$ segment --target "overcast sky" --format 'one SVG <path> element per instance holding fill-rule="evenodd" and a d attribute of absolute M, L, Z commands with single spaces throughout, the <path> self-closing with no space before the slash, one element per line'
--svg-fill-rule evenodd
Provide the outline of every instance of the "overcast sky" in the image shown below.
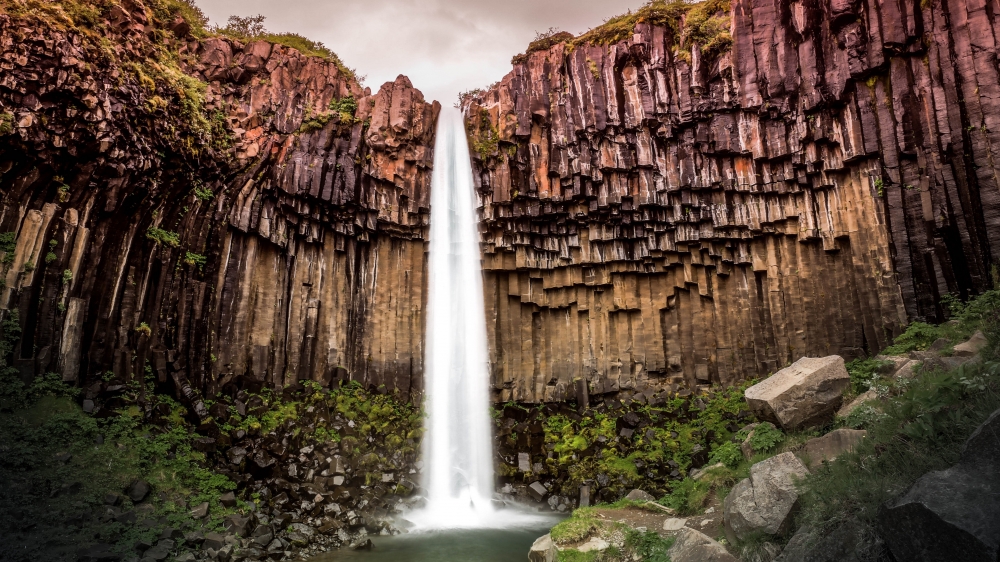
<path fill-rule="evenodd" d="M 224 24 L 230 15 L 265 15 L 268 29 L 277 32 L 295 32 L 324 43 L 361 75 L 368 75 L 365 84 L 376 91 L 380 85 L 400 74 L 406 74 L 428 100 L 436 99 L 445 104 L 453 104 L 459 92 L 488 85 L 499 80 L 509 71 L 511 56 L 523 51 L 538 31 L 554 27 L 577 34 L 602 23 L 606 19 L 643 5 L 643 0 L 195 0 L 214 24 Z"/>

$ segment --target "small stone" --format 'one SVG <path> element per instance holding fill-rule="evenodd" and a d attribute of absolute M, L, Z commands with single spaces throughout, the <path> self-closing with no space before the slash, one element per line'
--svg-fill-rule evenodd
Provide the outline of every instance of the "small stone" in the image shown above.
<path fill-rule="evenodd" d="M 668 550 L 667 555 L 672 562 L 740 562 L 733 556 L 719 543 L 699 531 L 686 527 L 679 531 L 673 546 Z"/>
<path fill-rule="evenodd" d="M 190 510 L 190 514 L 192 518 L 198 519 L 202 519 L 207 516 L 209 509 L 209 502 L 203 502 Z"/>
<path fill-rule="evenodd" d="M 530 454 L 526 452 L 521 452 L 523 453 L 518 453 L 518 470 L 521 472 L 530 472 L 531 470 Z"/>
<path fill-rule="evenodd" d="M 202 543 L 202 548 L 218 550 L 225 546 L 226 542 L 226 537 L 218 533 L 212 532 L 206 534 Z"/>
<path fill-rule="evenodd" d="M 655 501 L 656 499 L 650 494 L 640 489 L 634 489 L 624 498 L 632 501 Z"/>
<path fill-rule="evenodd" d="M 547 534 L 534 541 L 529 551 L 528 558 L 529 562 L 556 562 L 558 558 L 558 551 L 549 534 Z"/>
<path fill-rule="evenodd" d="M 548 491 L 538 480 L 528 486 L 528 491 L 532 498 L 539 502 L 543 501 L 547 495 Z"/>
<path fill-rule="evenodd" d="M 867 436 L 867 431 L 841 428 L 814 439 L 808 440 L 799 455 L 811 471 L 823 463 L 835 460 L 840 454 L 851 451 Z"/>
<path fill-rule="evenodd" d="M 138 503 L 143 501 L 148 495 L 151 489 L 149 484 L 142 480 L 137 480 L 128 487 L 127 494 L 133 503 Z"/>
<path fill-rule="evenodd" d="M 605 550 L 609 547 L 609 543 L 601 538 L 594 536 L 583 544 L 575 548 L 578 552 L 601 552 Z"/>
<path fill-rule="evenodd" d="M 369 538 L 365 538 L 363 539 L 351 544 L 350 547 L 353 550 L 363 550 L 370 551 L 375 546 Z"/>
<path fill-rule="evenodd" d="M 230 491 L 225 493 L 220 496 L 219 501 L 224 507 L 230 508 L 235 506 L 237 502 L 234 492 Z"/>
<path fill-rule="evenodd" d="M 678 531 L 685 527 L 687 521 L 686 518 L 667 518 L 663 523 L 663 531 Z"/>

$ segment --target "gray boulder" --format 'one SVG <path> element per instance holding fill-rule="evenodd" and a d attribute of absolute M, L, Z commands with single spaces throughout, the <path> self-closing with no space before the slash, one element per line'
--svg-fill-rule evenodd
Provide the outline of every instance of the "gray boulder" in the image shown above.
<path fill-rule="evenodd" d="M 750 477 L 739 482 L 727 496 L 724 502 L 724 519 L 727 535 L 742 540 L 753 534 L 762 533 L 773 535 L 785 534 L 789 530 L 794 512 L 798 505 L 798 494 L 795 483 L 810 473 L 805 465 L 792 453 L 786 452 L 756 464 L 750 468 Z"/>
<path fill-rule="evenodd" d="M 667 552 L 670 562 L 740 562 L 737 558 L 730 554 L 721 544 L 695 529 L 684 527 L 678 532 L 675 543 Z"/>
<path fill-rule="evenodd" d="M 540 481 L 536 481 L 529 485 L 527 490 L 529 494 L 534 500 L 539 502 L 543 501 L 548 494 L 548 491 Z"/>
<path fill-rule="evenodd" d="M 831 461 L 841 454 L 852 450 L 859 445 L 867 435 L 867 431 L 842 428 L 828 433 L 820 437 L 811 439 L 805 443 L 800 456 L 811 471 L 826 461 Z"/>
<path fill-rule="evenodd" d="M 960 357 L 970 357 L 979 354 L 984 347 L 988 344 L 988 340 L 981 331 L 976 331 L 970 339 L 964 342 L 954 346 L 953 355 Z"/>
<path fill-rule="evenodd" d="M 555 544 L 552 540 L 549 533 L 536 539 L 530 548 L 528 558 L 530 562 L 555 562 L 558 558 L 558 551 Z"/>
<path fill-rule="evenodd" d="M 645 491 L 640 489 L 634 489 L 626 495 L 625 499 L 633 501 L 655 501 L 656 499 L 652 495 Z"/>
<path fill-rule="evenodd" d="M 812 527 L 807 526 L 799 529 L 783 549 L 781 553 L 773 562 L 860 562 L 858 552 L 861 541 L 860 530 L 854 522 L 847 522 L 833 529 L 822 532 Z"/>
<path fill-rule="evenodd" d="M 851 402 L 841 407 L 836 414 L 837 417 L 847 417 L 858 408 L 864 404 L 878 399 L 877 393 L 873 388 L 855 397 Z"/>
<path fill-rule="evenodd" d="M 929 473 L 922 477 L 901 496 L 884 504 L 878 515 L 878 529 L 896 559 L 917 562 L 937 560 L 961 560 L 971 562 L 996 562 L 1000 557 L 1000 409 L 973 433 L 964 446 L 959 463 L 946 470 Z"/>
<path fill-rule="evenodd" d="M 802 358 L 745 391 L 745 397 L 750 408 L 760 419 L 772 422 L 787 430 L 824 425 L 833 419 L 842 402 L 842 395 L 850 383 L 850 377 L 840 356 L 833 355 L 821 358 Z"/>

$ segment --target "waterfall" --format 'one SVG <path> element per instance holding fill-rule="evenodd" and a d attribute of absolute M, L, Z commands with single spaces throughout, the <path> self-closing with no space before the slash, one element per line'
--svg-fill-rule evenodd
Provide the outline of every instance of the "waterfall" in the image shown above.
<path fill-rule="evenodd" d="M 489 411 L 489 368 L 478 228 L 471 164 L 462 112 L 452 108 L 442 108 L 437 125 L 432 181 L 425 370 L 425 383 L 427 416 L 423 444 L 424 476 L 427 504 L 416 524 L 420 527 L 433 529 L 490 526 L 495 522 L 492 502 L 493 486 L 492 441 Z"/>

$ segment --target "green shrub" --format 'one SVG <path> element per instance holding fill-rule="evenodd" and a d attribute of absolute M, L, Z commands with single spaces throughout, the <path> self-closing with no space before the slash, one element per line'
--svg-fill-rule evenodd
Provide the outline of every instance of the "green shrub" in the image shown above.
<path fill-rule="evenodd" d="M 178 247 L 180 243 L 179 235 L 177 233 L 155 227 L 151 227 L 146 234 L 147 238 L 154 241 L 158 245 L 163 245 L 171 247 Z"/>
<path fill-rule="evenodd" d="M 848 425 L 865 426 L 869 436 L 851 453 L 844 455 L 814 471 L 803 483 L 801 499 L 803 507 L 798 522 L 828 529 L 852 519 L 871 532 L 880 505 L 901 493 L 926 472 L 943 469 L 955 463 L 966 439 L 985 419 L 1000 407 L 1000 363 L 988 360 L 981 364 L 964 365 L 949 372 L 921 372 L 916 378 L 907 380 L 903 393 L 880 403 L 881 409 L 861 407 L 846 420 Z M 989 322 L 983 324 L 991 341 L 996 341 L 996 324 Z M 984 357 L 994 357 L 995 350 L 987 349 Z"/>
<path fill-rule="evenodd" d="M 770 423 L 762 423 L 755 427 L 750 438 L 750 444 L 755 453 L 767 453 L 776 449 L 785 439 L 785 434 Z"/>
<path fill-rule="evenodd" d="M 874 358 L 858 358 L 847 363 L 845 366 L 850 376 L 851 381 L 852 393 L 859 394 L 866 391 L 871 387 L 872 383 L 878 376 L 879 371 L 892 363 Z"/>
<path fill-rule="evenodd" d="M 204 201 L 210 200 L 214 195 L 213 191 L 210 189 L 201 185 L 196 185 L 193 190 L 194 193 L 197 199 Z"/>
<path fill-rule="evenodd" d="M 720 463 L 729 468 L 736 468 L 743 460 L 743 455 L 739 445 L 731 441 L 716 446 L 710 454 L 709 461 L 711 464 Z"/>
<path fill-rule="evenodd" d="M 187 265 L 195 266 L 201 271 L 207 263 L 207 258 L 203 255 L 186 251 L 183 260 Z"/>

